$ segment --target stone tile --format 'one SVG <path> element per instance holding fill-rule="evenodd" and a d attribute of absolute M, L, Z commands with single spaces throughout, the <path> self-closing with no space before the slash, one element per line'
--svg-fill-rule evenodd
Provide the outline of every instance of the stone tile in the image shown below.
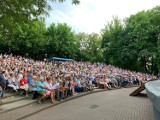
<path fill-rule="evenodd" d="M 71 100 L 58 105 L 47 109 L 32 115 L 22 120 L 45 120 L 43 119 L 50 120 L 153 120 L 153 114 L 152 105 L 148 98 L 143 96 L 136 97 L 132 97 L 128 95 L 136 88 L 124 88 L 122 89 L 114 90 L 110 91 L 106 91 L 93 94 L 90 94 L 86 96 L 80 97 L 81 98 Z"/>

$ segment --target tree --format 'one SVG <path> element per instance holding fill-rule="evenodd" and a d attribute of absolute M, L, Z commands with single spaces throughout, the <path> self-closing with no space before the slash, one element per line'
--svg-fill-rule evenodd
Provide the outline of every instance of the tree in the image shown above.
<path fill-rule="evenodd" d="M 36 21 L 31 24 L 25 24 L 22 26 L 18 24 L 15 24 L 14 26 L 14 30 L 13 39 L 9 45 L 7 46 L 10 48 L 10 52 L 12 52 L 14 54 L 25 56 L 23 55 L 29 55 L 26 57 L 31 57 L 35 59 L 42 58 L 42 55 L 44 58 L 44 46 L 46 42 L 44 41 L 46 40 L 45 37 L 46 29 L 45 25 L 43 21 Z"/>
<path fill-rule="evenodd" d="M 0 3 L 0 35 L 2 35 L 7 38 L 12 36 L 13 34 L 13 25 L 16 23 L 23 26 L 25 24 L 27 24 L 31 22 L 32 21 L 36 20 L 40 18 L 44 18 L 44 16 L 48 15 L 49 10 L 51 10 L 52 9 L 49 3 L 50 1 L 53 2 L 58 1 L 56 0 L 1 0 Z M 74 4 L 78 4 L 81 2 L 78 0 L 72 0 L 72 3 Z M 66 0 L 57 0 L 60 2 L 64 2 Z"/>
<path fill-rule="evenodd" d="M 157 55 L 158 53 L 157 58 L 157 67 L 159 72 L 160 70 L 160 35 L 159 33 L 158 40 L 158 51 Z"/>
<path fill-rule="evenodd" d="M 104 55 L 106 62 L 106 63 L 118 66 L 124 67 L 122 60 L 124 56 L 123 52 L 124 54 L 126 51 L 126 46 L 123 41 L 124 33 L 123 24 L 120 22 L 122 21 L 117 18 L 119 17 L 115 17 L 114 16 L 113 21 L 112 21 L 106 25 L 104 29 L 102 31 L 102 46 L 104 49 Z"/>
<path fill-rule="evenodd" d="M 71 57 L 74 58 L 76 57 L 75 52 L 77 51 L 75 34 L 68 25 L 64 23 L 65 24 L 60 24 L 60 23 L 56 25 L 56 23 L 55 25 L 54 23 L 50 25 L 47 30 L 46 35 L 47 40 L 46 47 L 46 51 L 49 56 L 67 57 Z"/>
<path fill-rule="evenodd" d="M 128 33 L 128 35 L 131 42 L 132 40 L 132 47 L 133 45 L 136 51 L 137 49 L 137 61 L 139 68 L 142 72 L 157 73 L 157 45 L 158 35 L 160 31 L 159 29 L 159 25 L 160 25 L 158 21 L 160 20 L 160 14 L 158 15 L 156 11 L 160 10 L 160 7 L 156 7 L 150 10 L 140 12 L 135 15 L 133 15 L 127 20 L 126 25 L 126 30 L 130 31 Z"/>
<path fill-rule="evenodd" d="M 78 59 L 81 60 L 93 62 L 98 62 L 96 61 L 102 62 L 103 60 L 103 58 L 101 46 L 102 39 L 101 38 L 98 34 L 94 33 L 90 34 L 81 33 L 77 34 L 78 43 L 79 45 L 78 44 L 79 49 L 79 53 L 78 51 L 79 56 L 76 56 L 80 58 Z"/>
<path fill-rule="evenodd" d="M 132 15 L 128 18 L 126 18 L 122 24 L 120 20 L 116 19 L 118 18 L 113 18 L 113 21 L 107 24 L 103 30 L 102 35 L 103 40 L 102 42 L 102 46 L 104 49 L 104 56 L 106 60 L 107 63 L 110 64 L 114 65 L 127 69 L 148 73 L 152 73 L 156 74 L 157 72 L 157 56 L 159 56 L 157 52 L 157 48 L 159 43 L 158 38 L 159 32 L 160 34 L 160 28 L 159 30 L 160 25 L 158 21 L 160 21 L 160 16 L 159 12 L 160 10 L 160 6 L 158 6 L 150 10 L 138 12 L 137 14 L 133 15 Z"/>

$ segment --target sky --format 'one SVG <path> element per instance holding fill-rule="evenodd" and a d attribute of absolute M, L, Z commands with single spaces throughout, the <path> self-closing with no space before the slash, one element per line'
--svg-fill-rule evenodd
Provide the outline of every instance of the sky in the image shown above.
<path fill-rule="evenodd" d="M 73 31 L 77 32 L 75 33 L 84 32 L 89 34 L 94 33 L 100 33 L 100 31 L 104 28 L 106 24 L 112 20 L 113 20 L 113 16 L 117 16 L 122 20 L 131 15 L 138 13 L 139 11 L 151 9 L 156 6 L 159 5 L 160 5 L 160 0 L 80 0 L 80 4 L 78 5 L 73 5 L 71 4 L 71 0 L 66 0 L 65 2 L 61 3 L 57 2 L 51 3 L 51 5 L 53 9 L 49 13 L 49 17 L 46 18 L 46 25 L 47 27 L 51 25 L 49 24 L 56 23 L 67 23 L 67 25 L 71 27 Z"/>

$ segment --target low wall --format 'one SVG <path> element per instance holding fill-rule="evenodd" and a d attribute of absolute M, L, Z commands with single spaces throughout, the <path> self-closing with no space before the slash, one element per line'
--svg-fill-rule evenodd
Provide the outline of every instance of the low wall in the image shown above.
<path fill-rule="evenodd" d="M 152 101 L 154 113 L 154 119 L 156 120 L 160 120 L 160 80 L 155 80 L 157 81 L 152 81 L 145 84 L 145 89 L 146 87 L 147 94 L 150 100 Z"/>

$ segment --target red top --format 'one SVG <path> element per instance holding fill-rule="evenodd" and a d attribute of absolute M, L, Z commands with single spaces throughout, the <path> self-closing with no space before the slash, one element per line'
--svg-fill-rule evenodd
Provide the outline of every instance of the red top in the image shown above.
<path fill-rule="evenodd" d="M 24 84 L 28 84 L 28 83 L 27 79 L 23 78 L 22 78 L 20 82 L 20 86 L 23 86 Z"/>

